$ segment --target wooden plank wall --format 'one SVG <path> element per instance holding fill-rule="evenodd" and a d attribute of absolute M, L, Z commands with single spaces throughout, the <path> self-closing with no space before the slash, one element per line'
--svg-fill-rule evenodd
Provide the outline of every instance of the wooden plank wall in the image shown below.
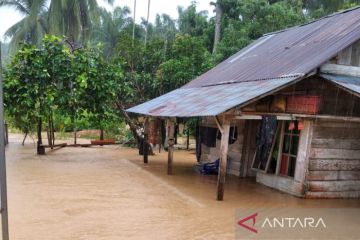
<path fill-rule="evenodd" d="M 348 122 L 340 122 L 320 120 L 316 120 L 314 124 L 313 134 L 309 159 L 309 167 L 306 179 L 306 191 L 305 196 L 308 198 L 360 198 L 360 123 Z"/>
<path fill-rule="evenodd" d="M 358 41 L 340 52 L 339 53 L 336 60 L 337 64 L 353 66 L 360 66 L 360 41 Z"/>
<path fill-rule="evenodd" d="M 318 95 L 322 97 L 322 101 L 321 110 L 319 114 L 339 116 L 360 117 L 360 98 L 357 97 L 339 88 L 327 80 L 321 78 L 316 76 L 312 76 L 301 81 L 291 86 L 279 91 L 279 94 L 288 95 L 294 95 L 298 94 L 303 95 Z"/>
<path fill-rule="evenodd" d="M 228 156 L 231 158 L 227 165 L 227 174 L 235 175 L 240 177 L 240 169 L 244 138 L 244 130 L 245 120 L 237 120 L 230 123 L 231 128 L 232 127 L 236 126 L 238 135 L 235 143 L 229 145 L 228 150 Z M 214 161 L 219 158 L 220 154 L 220 140 L 216 140 L 216 148 L 210 148 L 202 144 L 201 162 L 210 162 Z M 202 126 L 212 127 L 217 128 L 215 121 L 211 118 L 205 118 L 202 122 Z"/>

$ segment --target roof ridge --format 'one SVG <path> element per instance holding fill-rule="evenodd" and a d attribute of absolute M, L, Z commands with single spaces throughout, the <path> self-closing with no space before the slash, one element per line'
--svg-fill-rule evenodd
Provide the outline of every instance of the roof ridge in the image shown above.
<path fill-rule="evenodd" d="M 222 85 L 236 84 L 239 83 L 250 82 L 263 81 L 268 80 L 283 79 L 287 78 L 302 77 L 306 75 L 303 73 L 296 73 L 294 74 L 290 74 L 277 77 L 262 78 L 246 80 L 244 81 L 240 81 L 224 82 L 215 84 L 205 85 L 200 87 L 210 87 Z"/>
<path fill-rule="evenodd" d="M 328 18 L 333 17 L 337 15 L 343 14 L 348 12 L 353 11 L 360 8 L 360 5 L 357 5 L 357 6 L 350 8 L 338 11 L 322 17 L 320 18 L 315 19 L 311 21 L 305 23 L 290 27 L 280 30 L 263 34 L 262 37 L 266 36 L 280 33 L 296 28 L 308 25 L 319 21 Z"/>

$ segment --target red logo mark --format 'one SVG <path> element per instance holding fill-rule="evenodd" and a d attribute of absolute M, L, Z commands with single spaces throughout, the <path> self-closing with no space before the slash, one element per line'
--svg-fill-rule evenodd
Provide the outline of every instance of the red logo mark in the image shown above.
<path fill-rule="evenodd" d="M 249 216 L 239 221 L 238 224 L 239 225 L 255 233 L 257 233 L 257 230 L 254 228 L 252 227 L 255 225 L 256 221 L 256 217 L 258 214 L 256 213 L 254 214 Z M 244 223 L 249 220 L 252 219 L 253 221 L 253 222 L 252 226 L 249 226 L 245 224 Z"/>

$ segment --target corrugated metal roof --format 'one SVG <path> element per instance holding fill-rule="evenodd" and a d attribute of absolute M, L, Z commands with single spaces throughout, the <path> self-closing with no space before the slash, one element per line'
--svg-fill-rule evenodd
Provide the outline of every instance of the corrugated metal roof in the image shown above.
<path fill-rule="evenodd" d="M 294 77 L 289 77 L 265 80 L 244 82 L 238 83 L 196 88 L 181 88 L 129 109 L 126 111 L 135 113 L 154 116 L 175 117 L 215 116 L 230 109 L 240 105 L 245 104 L 249 101 L 260 96 L 283 87 L 289 83 L 291 83 L 297 79 L 301 78 L 301 76 L 292 76 Z"/>
<path fill-rule="evenodd" d="M 261 79 L 275 78 L 300 74 L 307 74 L 315 69 L 360 38 L 360 8 L 356 8 L 351 10 L 346 11 L 329 16 L 310 23 L 267 35 L 262 37 L 215 67 L 183 87 L 197 87 Z"/>
<path fill-rule="evenodd" d="M 130 112 L 153 116 L 176 117 L 209 116 L 214 116 L 237 106 L 243 105 L 256 98 L 262 97 L 271 91 L 276 90 L 293 83 L 298 79 L 308 74 L 333 57 L 339 52 L 360 39 L 360 7 L 351 10 L 329 16 L 310 23 L 267 35 L 262 37 L 212 69 L 181 88 L 127 110 Z M 342 86 L 350 87 L 349 83 L 341 82 Z"/>
<path fill-rule="evenodd" d="M 339 75 L 325 74 L 320 74 L 320 76 L 334 83 L 356 95 L 359 97 L 360 97 L 360 77 L 346 76 Z"/>

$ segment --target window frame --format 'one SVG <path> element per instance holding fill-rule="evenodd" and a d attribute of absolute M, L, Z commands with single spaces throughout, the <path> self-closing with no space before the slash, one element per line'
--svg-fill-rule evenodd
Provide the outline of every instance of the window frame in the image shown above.
<path fill-rule="evenodd" d="M 302 132 L 302 130 L 299 130 L 299 133 L 293 133 L 292 129 L 290 133 L 286 133 L 285 129 L 286 123 L 292 121 L 297 121 L 295 120 L 278 120 L 279 122 L 276 131 L 273 143 L 272 144 L 271 150 L 266 163 L 265 168 L 264 170 L 254 167 L 257 152 L 256 150 L 252 160 L 251 169 L 257 172 L 265 173 L 266 174 L 270 174 L 278 176 L 283 177 L 294 179 L 296 170 L 296 166 L 299 150 Z M 283 150 L 285 135 L 288 135 L 290 138 L 289 151 L 290 152 L 286 153 L 289 158 L 290 159 L 290 157 L 295 157 L 295 163 L 294 176 L 290 176 L 287 174 L 281 174 L 280 172 L 283 153 Z M 279 145 L 279 150 L 277 156 L 276 168 L 274 173 L 269 173 L 269 168 L 271 161 L 271 157 L 273 153 L 275 146 L 277 138 L 279 137 L 278 134 L 280 134 Z M 299 138 L 298 140 L 298 144 L 296 154 L 297 155 L 291 154 L 291 141 L 293 136 L 295 136 Z M 289 172 L 289 169 L 286 171 Z"/>

